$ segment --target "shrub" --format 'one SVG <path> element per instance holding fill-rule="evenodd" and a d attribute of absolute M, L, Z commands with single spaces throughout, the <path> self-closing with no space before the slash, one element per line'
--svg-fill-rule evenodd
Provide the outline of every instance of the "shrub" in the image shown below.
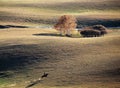
<path fill-rule="evenodd" d="M 102 25 L 95 25 L 87 27 L 86 27 L 79 33 L 85 37 L 97 37 L 102 35 L 107 34 L 107 28 Z"/>
<path fill-rule="evenodd" d="M 107 34 L 107 28 L 102 25 L 95 25 L 91 27 L 91 28 L 95 30 L 99 30 L 101 33 L 101 35 Z"/>
<path fill-rule="evenodd" d="M 100 31 L 96 30 L 92 30 L 91 28 L 91 30 L 87 29 L 83 30 L 81 30 L 80 34 L 84 37 L 97 37 L 101 35 Z"/>

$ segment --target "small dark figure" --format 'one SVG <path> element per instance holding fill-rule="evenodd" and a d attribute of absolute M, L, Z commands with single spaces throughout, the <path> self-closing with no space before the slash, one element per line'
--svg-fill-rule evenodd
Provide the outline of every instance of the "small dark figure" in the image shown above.
<path fill-rule="evenodd" d="M 48 73 L 43 72 L 45 73 L 40 77 L 43 78 L 48 76 Z"/>
<path fill-rule="evenodd" d="M 48 76 L 48 73 L 47 73 L 43 72 L 45 73 L 41 76 L 42 77 L 32 82 L 28 85 L 24 88 L 29 88 L 41 82 L 43 80 L 41 79 Z"/>
<path fill-rule="evenodd" d="M 32 82 L 28 85 L 24 88 L 29 88 L 41 82 L 41 78 L 39 78 L 39 79 Z"/>

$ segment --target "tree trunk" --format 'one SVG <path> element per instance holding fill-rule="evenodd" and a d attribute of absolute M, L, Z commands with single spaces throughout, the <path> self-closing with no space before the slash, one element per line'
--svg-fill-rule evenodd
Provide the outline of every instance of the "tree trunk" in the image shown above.
<path fill-rule="evenodd" d="M 60 30 L 60 35 L 62 35 L 62 30 Z"/>
<path fill-rule="evenodd" d="M 67 29 L 67 35 L 71 35 L 70 29 Z"/>

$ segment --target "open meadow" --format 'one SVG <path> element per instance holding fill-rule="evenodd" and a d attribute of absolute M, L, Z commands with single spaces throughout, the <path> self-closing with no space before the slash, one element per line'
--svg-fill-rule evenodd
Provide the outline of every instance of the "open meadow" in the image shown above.
<path fill-rule="evenodd" d="M 67 1 L 61 0 L 25 0 L 27 1 L 21 0 L 0 0 L 0 22 L 8 24 L 15 24 L 13 23 L 24 25 L 34 24 L 38 25 L 43 24 L 52 25 L 57 22 L 58 17 L 65 14 L 74 15 L 77 19 L 78 27 L 81 27 L 81 25 L 87 25 L 102 24 L 105 26 L 110 27 L 114 27 L 119 26 L 120 22 L 120 16 L 119 18 L 120 12 L 120 7 L 119 0 L 81 0 L 65 0 Z"/>
<path fill-rule="evenodd" d="M 33 29 L 27 28 L 29 29 L 10 29 L 0 30 L 0 69 L 2 76 L 1 74 L 0 81 L 0 88 L 25 88 L 25 86 L 29 84 L 29 81 L 40 78 L 43 73 L 44 72 L 45 72 L 49 73 L 48 77 L 43 79 L 40 83 L 34 86 L 33 88 L 59 88 L 63 87 L 68 88 L 68 87 L 73 88 L 110 88 L 119 87 L 120 85 L 120 66 L 119 61 L 120 63 L 120 41 L 120 34 L 119 36 L 120 31 L 119 30 L 115 30 L 106 35 L 102 37 L 90 38 L 76 38 L 62 37 L 58 36 L 55 30 L 43 29 Z"/>
<path fill-rule="evenodd" d="M 48 77 L 41 79 L 40 82 L 29 88 L 119 88 L 120 86 L 120 27 L 120 11 L 120 7 L 119 0 L 65 0 L 67 1 L 61 0 L 18 0 L 0 0 L 0 88 L 26 88 L 32 81 L 37 80 L 42 76 L 44 72 L 48 73 Z M 77 19 L 77 27 L 80 28 L 86 26 L 97 24 L 101 24 L 107 27 L 108 34 L 100 37 L 88 37 L 90 38 L 82 37 L 76 30 L 72 37 L 60 36 L 57 30 L 51 27 L 57 22 L 57 18 L 65 14 L 69 14 L 75 16 Z"/>

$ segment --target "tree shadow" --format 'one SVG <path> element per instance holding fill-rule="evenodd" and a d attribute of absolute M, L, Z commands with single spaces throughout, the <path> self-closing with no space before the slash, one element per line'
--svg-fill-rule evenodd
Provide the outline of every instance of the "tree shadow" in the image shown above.
<path fill-rule="evenodd" d="M 0 25 L 0 29 L 11 28 L 30 28 L 28 26 L 24 26 L 12 25 Z"/>
<path fill-rule="evenodd" d="M 32 34 L 35 36 L 51 36 L 58 37 L 62 37 L 75 38 L 81 38 L 81 36 L 77 35 L 63 35 L 55 33 L 42 33 L 38 34 Z"/>
<path fill-rule="evenodd" d="M 35 36 L 50 36 L 61 37 L 65 37 L 65 36 L 60 34 L 54 33 L 41 33 L 39 34 L 32 34 Z"/>

